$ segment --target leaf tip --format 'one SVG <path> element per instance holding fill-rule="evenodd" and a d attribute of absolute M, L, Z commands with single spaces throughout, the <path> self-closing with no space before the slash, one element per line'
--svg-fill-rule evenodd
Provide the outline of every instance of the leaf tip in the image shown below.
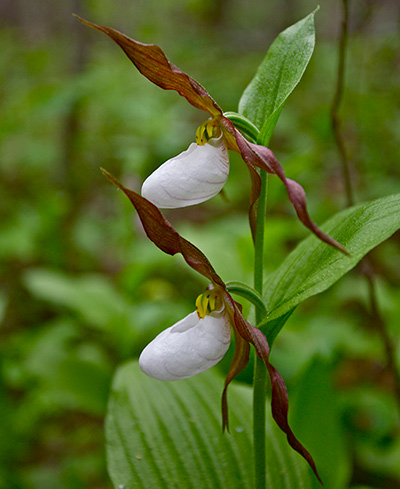
<path fill-rule="evenodd" d="M 109 181 L 122 190 L 125 190 L 125 187 L 110 173 L 106 170 L 104 168 L 100 167 L 100 169 L 103 174 Z"/>
<path fill-rule="evenodd" d="M 76 14 L 72 14 L 75 18 L 83 24 L 99 31 L 107 33 L 107 31 L 104 27 L 91 22 L 86 20 L 82 18 Z"/>
<path fill-rule="evenodd" d="M 72 15 L 79 21 L 84 24 L 90 26 L 91 26 L 91 23 L 87 21 L 76 14 L 74 12 Z"/>

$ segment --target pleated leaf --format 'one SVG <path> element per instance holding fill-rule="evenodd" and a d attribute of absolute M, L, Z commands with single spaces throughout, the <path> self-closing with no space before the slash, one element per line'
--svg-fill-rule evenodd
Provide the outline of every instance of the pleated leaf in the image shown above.
<path fill-rule="evenodd" d="M 221 428 L 220 399 L 224 380 L 212 370 L 189 379 L 176 382 L 160 382 L 146 376 L 140 371 L 136 362 L 131 362 L 118 370 L 114 380 L 106 422 L 108 466 L 115 489 L 163 489 L 167 488 L 204 489 L 244 489 L 253 487 L 253 468 L 251 415 L 252 391 L 248 386 L 232 385 L 229 394 L 231 425 L 231 434 L 223 434 Z M 288 446 L 285 437 L 269 416 L 267 426 L 267 486 L 276 489 L 311 489 L 310 475 L 305 461 Z"/>
<path fill-rule="evenodd" d="M 352 268 L 372 249 L 387 239 L 400 228 L 400 193 L 352 207 L 337 214 L 322 226 L 322 230 L 342 243 L 349 252 L 349 257 L 326 245 L 312 236 L 302 241 L 288 256 L 277 270 L 266 281 L 265 285 L 264 300 L 269 312 L 267 320 L 274 328 L 274 336 L 278 333 L 276 325 L 273 320 L 286 314 L 307 298 L 327 289 Z M 261 328 L 267 334 L 269 327 L 267 323 Z"/>

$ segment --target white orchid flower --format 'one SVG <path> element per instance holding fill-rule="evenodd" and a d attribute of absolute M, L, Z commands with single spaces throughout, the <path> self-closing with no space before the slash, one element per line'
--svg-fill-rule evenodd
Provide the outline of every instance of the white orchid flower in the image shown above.
<path fill-rule="evenodd" d="M 200 295 L 196 303 L 196 311 L 190 314 L 172 326 L 163 331 L 150 343 L 146 347 L 141 354 L 139 360 L 139 366 L 144 373 L 158 380 L 167 381 L 179 380 L 196 375 L 214 366 L 222 359 L 229 347 L 231 339 L 231 327 L 223 306 L 216 310 L 218 302 L 210 292 Z"/>
<path fill-rule="evenodd" d="M 229 173 L 229 156 L 225 140 L 222 132 L 214 127 L 211 121 L 207 121 L 198 130 L 196 136 L 196 143 L 192 143 L 187 150 L 164 163 L 151 174 L 144 182 L 141 190 L 142 196 L 160 208 L 181 208 L 201 203 L 213 197 L 219 193 L 227 181 Z"/>

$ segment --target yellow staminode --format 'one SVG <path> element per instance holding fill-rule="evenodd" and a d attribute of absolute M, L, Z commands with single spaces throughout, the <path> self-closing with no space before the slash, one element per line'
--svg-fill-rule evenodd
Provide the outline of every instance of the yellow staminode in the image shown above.
<path fill-rule="evenodd" d="M 211 138 L 219 137 L 221 131 L 219 127 L 214 119 L 210 119 L 202 123 L 198 128 L 196 132 L 196 143 L 201 146 L 206 144 Z"/>
<path fill-rule="evenodd" d="M 218 294 L 215 289 L 211 290 L 208 290 L 204 293 L 198 296 L 196 300 L 196 311 L 200 319 L 203 319 L 207 315 L 211 314 L 212 312 L 221 310 L 221 300 Z"/>

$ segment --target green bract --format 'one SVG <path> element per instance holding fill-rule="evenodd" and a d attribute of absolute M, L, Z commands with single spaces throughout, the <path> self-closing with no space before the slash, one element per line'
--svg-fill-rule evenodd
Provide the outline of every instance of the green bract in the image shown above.
<path fill-rule="evenodd" d="M 258 140 L 259 144 L 268 144 L 272 132 L 277 122 L 284 103 L 301 79 L 313 52 L 315 43 L 314 12 L 280 33 L 268 50 L 266 57 L 259 67 L 256 74 L 244 92 L 239 103 L 239 112 L 252 121 L 260 130 Z"/>
<path fill-rule="evenodd" d="M 270 137 L 279 117 L 283 105 L 300 80 L 307 66 L 313 52 L 315 43 L 314 12 L 288 28 L 279 35 L 269 49 L 255 76 L 243 93 L 239 103 L 239 111 L 254 123 L 260 130 L 258 142 L 265 145 L 269 142 Z"/>

